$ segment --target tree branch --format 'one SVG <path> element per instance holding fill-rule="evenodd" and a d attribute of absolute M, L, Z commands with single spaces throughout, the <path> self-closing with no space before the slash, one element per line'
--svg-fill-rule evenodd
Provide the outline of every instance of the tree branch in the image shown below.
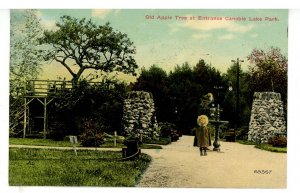
<path fill-rule="evenodd" d="M 68 56 L 65 56 L 63 60 L 60 60 L 57 58 L 61 56 L 58 56 L 54 58 L 56 61 L 61 63 L 69 72 L 73 77 L 76 75 L 72 70 L 65 62 L 68 58 Z"/>

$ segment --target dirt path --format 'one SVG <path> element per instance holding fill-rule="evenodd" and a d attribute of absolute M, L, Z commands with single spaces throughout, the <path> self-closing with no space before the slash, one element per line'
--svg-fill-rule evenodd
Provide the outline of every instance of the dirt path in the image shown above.
<path fill-rule="evenodd" d="M 180 140 L 164 147 L 160 150 L 150 149 L 143 149 L 142 152 L 151 155 L 153 160 L 141 179 L 137 187 L 190 187 L 194 188 L 198 187 L 219 188 L 286 188 L 287 170 L 287 154 L 270 152 L 257 149 L 250 145 L 244 145 L 236 143 L 225 142 L 221 142 L 221 152 L 216 152 L 212 151 L 208 152 L 208 156 L 200 156 L 198 148 L 192 146 L 193 137 L 189 136 L 183 136 Z M 270 170 L 271 174 L 255 174 L 253 170 Z"/>

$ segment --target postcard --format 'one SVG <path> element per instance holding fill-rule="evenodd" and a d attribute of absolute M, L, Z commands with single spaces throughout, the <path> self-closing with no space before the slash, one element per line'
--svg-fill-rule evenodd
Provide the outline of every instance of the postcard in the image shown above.
<path fill-rule="evenodd" d="M 287 189 L 287 87 L 289 26 L 288 21 L 288 10 L 282 9 L 91 9 L 12 9 L 11 14 L 10 31 L 9 150 L 9 185 L 13 187 L 33 186 L 76 187 L 187 188 L 238 188 Z"/>

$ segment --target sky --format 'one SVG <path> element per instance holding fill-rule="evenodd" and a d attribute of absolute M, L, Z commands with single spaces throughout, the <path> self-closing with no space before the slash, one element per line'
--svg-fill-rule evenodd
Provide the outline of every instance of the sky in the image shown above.
<path fill-rule="evenodd" d="M 249 64 L 245 57 L 250 54 L 253 48 L 266 50 L 272 46 L 281 48 L 283 54 L 287 56 L 288 50 L 288 38 L 287 34 L 288 24 L 288 10 L 245 10 L 239 9 L 231 10 L 185 9 L 187 10 L 175 9 L 110 9 L 103 10 L 99 9 L 95 10 L 85 9 L 80 10 L 70 9 L 43 9 L 38 11 L 38 15 L 41 19 L 41 23 L 44 28 L 50 30 L 56 30 L 55 24 L 61 16 L 68 15 L 78 18 L 83 18 L 92 19 L 96 24 L 101 25 L 110 22 L 112 27 L 117 30 L 127 34 L 131 41 L 133 41 L 137 51 L 135 58 L 138 66 L 148 68 L 154 64 L 162 68 L 168 72 L 174 69 L 175 65 L 180 65 L 187 62 L 193 67 L 199 59 L 203 59 L 224 74 L 232 64 L 231 60 L 238 58 L 245 60 L 241 65 L 243 70 L 247 70 Z M 70 78 L 67 71 L 59 64 L 54 62 L 45 64 L 40 78 L 53 79 L 60 77 Z M 20 14 L 23 10 L 12 10 L 11 15 Z M 124 78 L 130 81 L 134 81 L 134 77 L 124 76 Z M 23 22 L 21 19 L 12 21 Z M 210 20 L 218 18 L 223 20 Z"/>

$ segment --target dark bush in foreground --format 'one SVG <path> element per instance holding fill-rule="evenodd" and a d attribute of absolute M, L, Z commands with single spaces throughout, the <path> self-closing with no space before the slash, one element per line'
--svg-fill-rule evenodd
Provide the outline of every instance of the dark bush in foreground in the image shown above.
<path fill-rule="evenodd" d="M 287 141 L 286 137 L 276 136 L 273 137 L 268 140 L 268 144 L 272 145 L 274 147 L 287 147 Z"/>
<path fill-rule="evenodd" d="M 86 81 L 81 81 L 70 91 L 62 92 L 58 92 L 53 96 L 54 100 L 49 108 L 49 127 L 52 127 L 53 132 L 60 133 L 61 129 L 56 128 L 55 121 L 60 122 L 64 125 L 64 135 L 78 135 L 82 134 L 82 118 L 92 118 L 97 120 L 100 115 L 102 123 L 106 126 L 103 131 L 107 133 L 112 133 L 113 131 L 122 132 L 121 125 L 121 121 L 123 113 L 123 101 L 127 91 L 127 85 L 124 83 L 108 79 L 104 81 L 92 84 Z"/>
<path fill-rule="evenodd" d="M 104 143 L 104 134 L 103 129 L 104 127 L 102 123 L 100 126 L 100 124 L 92 119 L 84 119 L 82 125 L 83 132 L 79 137 L 80 141 L 82 146 L 87 147 L 98 147 Z"/>
<path fill-rule="evenodd" d="M 159 125 L 161 133 L 160 134 L 161 137 L 167 137 L 171 136 L 171 133 L 177 130 L 177 128 L 175 124 L 168 122 L 160 122 Z"/>
<path fill-rule="evenodd" d="M 54 121 L 50 124 L 49 131 L 47 138 L 53 139 L 55 141 L 62 141 L 67 134 L 67 132 L 66 127 L 64 123 L 60 121 Z"/>
<path fill-rule="evenodd" d="M 179 139 L 180 135 L 177 130 L 177 126 L 175 124 L 167 122 L 161 122 L 160 124 L 159 122 L 160 132 L 161 130 L 160 136 L 164 138 L 169 138 L 170 136 L 171 140 L 172 141 L 177 141 Z"/>

